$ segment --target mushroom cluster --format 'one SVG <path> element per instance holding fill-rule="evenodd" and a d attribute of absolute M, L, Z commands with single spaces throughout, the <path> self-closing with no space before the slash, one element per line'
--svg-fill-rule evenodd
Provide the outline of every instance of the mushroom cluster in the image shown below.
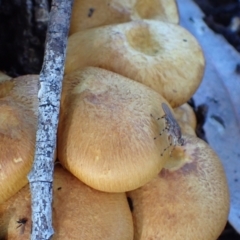
<path fill-rule="evenodd" d="M 24 76 L 12 79 L 5 75 L 1 75 L 0 88 L 0 107 L 1 111 L 0 122 L 0 148 L 1 152 L 0 167 L 0 239 L 19 240 L 30 239 L 31 229 L 31 199 L 29 187 L 27 183 L 27 175 L 31 168 L 34 154 L 37 120 L 38 99 L 37 98 L 39 76 L 35 75 Z M 86 185 L 56 163 L 54 176 L 53 193 L 53 225 L 55 232 L 53 239 L 103 239 L 129 240 L 133 239 L 133 226 L 132 217 L 125 192 L 115 193 L 109 193 L 103 192 L 93 189 Z"/>
<path fill-rule="evenodd" d="M 55 232 L 52 239 L 60 240 L 73 239 L 102 239 L 131 240 L 133 235 L 132 218 L 128 205 L 125 194 L 121 193 L 113 194 L 100 192 L 89 187 L 84 184 L 67 171 L 58 164 L 55 167 L 54 175 L 53 194 L 54 198 L 53 203 L 53 225 Z M 31 227 L 31 199 L 29 186 L 27 185 L 7 201 L 0 205 L 0 239 L 21 240 L 30 239 Z"/>
<path fill-rule="evenodd" d="M 60 163 L 56 165 L 54 177 L 53 222 L 56 233 L 52 239 L 99 239 L 144 240 L 148 239 L 175 240 L 216 240 L 226 224 L 229 205 L 229 197 L 225 174 L 219 159 L 212 149 L 204 142 L 195 136 L 196 120 L 193 110 L 186 103 L 192 96 L 201 82 L 204 70 L 204 59 L 200 46 L 192 35 L 178 24 L 179 17 L 175 0 L 126 0 L 122 1 L 112 0 L 75 0 L 69 37 L 62 95 L 57 148 L 57 157 Z M 20 143 L 18 147 L 13 146 L 13 136 L 24 138 L 12 130 L 22 123 L 21 134 L 30 131 L 30 120 L 23 117 L 23 123 L 17 122 L 17 114 L 24 114 L 37 106 L 36 101 L 24 96 L 25 87 L 17 89 L 15 80 L 0 81 L 0 103 L 7 112 L 15 112 L 13 127 L 9 127 L 5 117 L 0 116 L 1 127 L 6 125 L 8 130 L 0 130 L 3 139 L 10 139 L 8 145 L 15 149 L 6 152 L 17 153 L 8 160 L 16 168 L 17 163 L 28 162 L 28 171 L 32 161 L 34 136 Z M 26 239 L 30 236 L 31 223 L 29 187 L 26 183 L 26 171 L 24 181 L 0 202 L 0 238 L 15 239 Z M 29 143 L 30 160 L 27 154 L 18 152 L 22 145 Z M 6 107 L 5 101 L 17 103 L 18 111 L 12 110 L 13 104 Z M 0 164 L 0 179 L 3 175 L 1 159 Z M 0 181 L 0 197 L 3 187 Z M 34 120 L 37 113 L 33 111 Z"/>

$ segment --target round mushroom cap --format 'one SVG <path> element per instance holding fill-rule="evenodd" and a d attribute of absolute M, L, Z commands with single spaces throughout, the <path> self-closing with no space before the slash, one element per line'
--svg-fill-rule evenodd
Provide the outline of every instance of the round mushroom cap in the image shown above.
<path fill-rule="evenodd" d="M 51 239 L 63 240 L 70 239 L 72 240 L 77 239 L 91 240 L 95 239 L 114 240 L 133 240 L 133 227 L 132 218 L 125 193 L 104 193 L 93 189 L 84 184 L 59 165 L 55 167 L 53 187 L 53 226 L 55 233 Z M 23 240 L 30 239 L 31 227 L 31 199 L 29 185 L 27 185 L 7 201 L 0 205 L 0 239 Z M 22 220 L 25 220 L 25 224 L 18 223 Z"/>
<path fill-rule="evenodd" d="M 161 103 L 166 101 L 163 97 L 146 86 L 117 74 L 103 69 L 89 67 L 72 73 L 65 76 L 58 135 L 58 159 L 67 169 L 82 181 L 93 188 L 103 191 L 110 192 L 123 192 L 135 189 L 143 185 L 156 176 L 165 163 L 168 157 L 167 155 L 161 156 L 161 154 L 168 144 L 168 137 L 165 131 L 161 136 L 157 137 L 160 131 L 166 127 L 164 119 L 156 120 L 164 115 L 163 111 L 161 107 Z"/>
<path fill-rule="evenodd" d="M 25 77 L 20 77 L 12 80 L 0 83 L 0 128 L 0 150 L 1 154 L 0 161 L 0 204 L 5 201 L 27 184 L 27 175 L 31 168 L 34 156 L 37 120 L 37 116 L 34 111 L 33 106 L 34 98 L 36 99 L 35 102 L 37 102 L 37 90 L 38 76 L 35 75 L 26 77 L 29 81 L 32 91 L 25 91 L 29 89 L 22 80 Z M 31 105 L 27 103 L 31 101 Z M 18 92 L 18 95 L 14 95 Z"/>
<path fill-rule="evenodd" d="M 192 136 L 184 136 L 185 145 L 180 147 L 176 147 L 172 154 L 171 160 L 167 165 L 158 175 L 154 180 L 142 187 L 134 191 L 127 193 L 133 204 L 134 238 L 139 240 L 143 239 L 180 240 L 190 240 L 194 239 L 201 240 L 216 240 L 226 225 L 229 208 L 229 194 L 225 175 L 220 161 L 214 152 L 204 141 Z"/>
<path fill-rule="evenodd" d="M 76 33 L 69 37 L 66 61 L 65 72 L 69 73 L 79 68 L 89 66 L 100 67 L 114 72 L 144 84 L 149 87 L 158 92 L 170 103 L 173 108 L 181 105 L 191 98 L 201 82 L 204 68 L 204 58 L 200 46 L 192 35 L 186 30 L 178 25 L 159 21 L 149 20 L 139 20 L 126 23 L 90 29 Z"/>
<path fill-rule="evenodd" d="M 176 25 L 179 21 L 179 18 L 176 3 L 174 0 L 168 0 L 167 2 L 163 0 L 101 0 L 75 0 L 73 5 L 73 9 L 71 19 L 70 31 L 70 35 L 77 32 L 87 29 L 111 24 L 127 22 L 134 20 L 141 19 L 152 19 L 175 23 Z"/>
<path fill-rule="evenodd" d="M 177 121 L 181 128 L 181 130 L 183 134 L 196 136 L 195 130 L 197 125 L 197 122 L 195 114 L 193 110 L 190 106 L 190 105 L 186 103 L 174 109 L 174 114 Z"/>

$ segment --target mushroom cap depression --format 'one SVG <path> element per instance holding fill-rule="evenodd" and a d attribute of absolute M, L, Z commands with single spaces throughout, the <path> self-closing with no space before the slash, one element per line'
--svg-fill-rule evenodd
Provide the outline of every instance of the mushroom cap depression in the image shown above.
<path fill-rule="evenodd" d="M 91 240 L 95 239 L 114 240 L 133 240 L 133 227 L 132 218 L 125 193 L 105 193 L 92 189 L 84 184 L 59 165 L 55 167 L 53 186 L 53 225 L 55 233 L 51 239 L 64 240 L 71 240 L 78 239 Z M 31 227 L 31 199 L 29 185 L 27 185 L 7 201 L 0 205 L 0 239 L 23 240 L 30 239 Z M 21 225 L 17 222 L 21 219 L 25 219 L 26 223 Z"/>
<path fill-rule="evenodd" d="M 20 190 L 23 186 L 27 184 L 27 175 L 31 168 L 34 156 L 37 120 L 36 109 L 33 108 L 37 106 L 38 76 L 34 75 L 32 76 L 26 76 L 17 78 L 12 80 L 6 81 L 0 83 L 0 113 L 0 150 L 1 154 L 0 159 L 0 204 Z"/>
<path fill-rule="evenodd" d="M 226 225 L 229 208 L 229 194 L 225 175 L 221 163 L 217 156 L 209 146 L 203 141 L 195 137 L 184 136 L 185 145 L 180 147 L 176 147 L 172 153 L 172 157 L 164 169 L 160 172 L 156 178 L 144 186 L 127 194 L 131 198 L 133 205 L 133 216 L 135 233 L 134 234 L 134 239 L 139 240 L 151 239 L 172 240 L 190 240 L 194 239 L 201 240 L 216 240 Z"/>
<path fill-rule="evenodd" d="M 167 2 L 163 0 L 101 0 L 75 0 L 73 6 L 72 17 L 71 15 L 70 35 L 76 32 L 95 27 L 117 23 L 128 22 L 132 20 L 143 19 L 152 19 L 170 22 L 177 24 L 179 22 L 179 18 L 176 3 L 174 0 L 168 0 Z"/>
<path fill-rule="evenodd" d="M 100 67 L 112 71 L 136 81 L 140 82 L 158 92 L 174 107 L 181 105 L 191 98 L 201 82 L 204 68 L 204 58 L 200 47 L 195 38 L 186 30 L 178 25 L 159 21 L 149 20 L 139 20 L 121 24 L 95 28 L 79 32 L 70 36 L 68 42 L 65 72 L 69 73 L 79 68 L 89 66 Z"/>
<path fill-rule="evenodd" d="M 119 75 L 103 69 L 89 67 L 72 73 L 65 76 L 58 135 L 58 157 L 60 162 L 71 172 L 82 181 L 88 185 L 101 191 L 114 192 L 123 192 L 135 189 L 143 185 L 156 176 L 167 160 L 167 155 L 161 156 L 161 153 L 168 143 L 168 137 L 165 132 L 155 140 L 155 138 L 161 130 L 165 128 L 165 122 L 163 119 L 158 121 L 156 119 L 164 114 L 160 104 L 166 101 L 162 96 L 148 87 Z"/>

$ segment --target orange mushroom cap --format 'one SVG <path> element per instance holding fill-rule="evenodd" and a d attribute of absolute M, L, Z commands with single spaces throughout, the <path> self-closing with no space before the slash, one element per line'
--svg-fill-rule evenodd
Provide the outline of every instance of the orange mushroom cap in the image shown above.
<path fill-rule="evenodd" d="M 200 46 L 192 35 L 186 30 L 178 25 L 159 21 L 149 20 L 140 20 L 121 24 L 95 28 L 79 32 L 69 37 L 66 61 L 65 72 L 69 73 L 79 68 L 90 66 L 100 67 L 112 71 L 141 83 L 160 93 L 173 107 L 179 106 L 189 100 L 199 86 L 203 75 L 204 65 L 204 58 Z"/>
<path fill-rule="evenodd" d="M 133 203 L 134 239 L 143 240 L 147 239 L 176 240 L 190 240 L 194 239 L 201 240 L 216 240 L 221 233 L 227 221 L 229 206 L 229 195 L 226 178 L 220 161 L 214 152 L 204 141 L 192 136 L 184 136 L 185 145 L 180 147 L 176 147 L 171 156 L 164 169 L 159 173 L 157 177 L 143 187 L 128 193 Z"/>
<path fill-rule="evenodd" d="M 70 35 L 76 32 L 95 27 L 117 23 L 127 22 L 132 20 L 141 19 L 152 19 L 170 22 L 177 24 L 179 22 L 179 18 L 176 3 L 174 0 L 168 0 L 167 2 L 163 0 L 120 0 L 122 1 L 114 0 L 75 0 L 73 6 L 72 17 L 71 15 Z"/>
<path fill-rule="evenodd" d="M 161 156 L 161 153 L 168 143 L 166 132 L 155 140 L 154 139 L 165 126 L 165 120 L 157 121 L 156 118 L 160 117 L 164 114 L 160 104 L 166 101 L 163 97 L 146 86 L 109 71 L 98 68 L 92 68 L 88 67 L 65 76 L 58 135 L 58 157 L 61 163 L 71 172 L 82 181 L 88 185 L 101 191 L 114 192 L 123 192 L 137 188 L 143 185 L 156 176 L 167 160 L 167 156 Z"/>
<path fill-rule="evenodd" d="M 0 150 L 1 154 L 0 159 L 0 203 L 4 202 L 22 188 L 23 186 L 27 184 L 27 175 L 31 168 L 34 155 L 37 120 L 36 109 L 35 109 L 37 102 L 37 96 L 38 76 L 34 75 L 35 76 L 26 76 L 17 78 L 9 81 L 0 82 Z M 26 85 L 26 81 L 28 81 L 29 85 Z"/>
<path fill-rule="evenodd" d="M 71 240 L 78 239 L 91 240 L 95 239 L 114 240 L 133 240 L 133 227 L 132 218 L 125 193 L 105 193 L 92 189 L 84 184 L 59 165 L 55 167 L 53 186 L 53 225 L 55 232 L 52 239 L 62 240 L 71 239 Z M 31 198 L 28 184 L 7 201 L 0 205 L 0 239 L 23 240 L 30 239 L 31 227 Z"/>

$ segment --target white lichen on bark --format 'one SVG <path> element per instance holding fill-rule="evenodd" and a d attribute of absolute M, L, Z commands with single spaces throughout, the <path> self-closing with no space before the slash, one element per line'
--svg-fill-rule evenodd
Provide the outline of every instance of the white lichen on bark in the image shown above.
<path fill-rule="evenodd" d="M 52 189 L 54 162 L 54 153 L 56 146 L 56 139 L 58 123 L 60 102 L 64 69 L 64 64 L 66 52 L 66 48 L 72 5 L 73 0 L 53 0 L 52 5 L 46 39 L 44 61 L 39 79 L 39 87 L 40 87 L 38 95 L 39 102 L 38 119 L 38 127 L 36 139 L 36 146 L 34 162 L 31 171 L 28 176 L 30 186 L 32 202 L 32 229 L 31 240 L 50 239 L 54 232 L 52 226 Z"/>

